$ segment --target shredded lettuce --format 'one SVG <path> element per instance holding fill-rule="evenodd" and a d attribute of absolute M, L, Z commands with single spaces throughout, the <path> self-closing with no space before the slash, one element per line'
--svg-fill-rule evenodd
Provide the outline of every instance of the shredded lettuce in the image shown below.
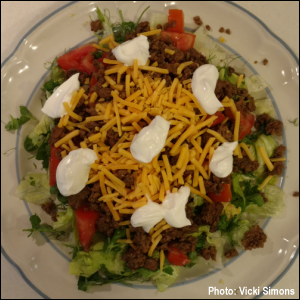
<path fill-rule="evenodd" d="M 237 226 L 234 227 L 228 234 L 229 241 L 230 241 L 233 246 L 237 246 L 243 248 L 241 242 L 244 237 L 244 234 L 248 231 L 249 231 L 253 224 L 253 221 L 244 220 L 240 220 L 237 222 Z"/>
<path fill-rule="evenodd" d="M 33 203 L 37 205 L 41 205 L 46 203 L 49 201 L 50 195 L 51 197 L 50 190 L 49 179 L 47 174 L 37 173 L 31 173 L 29 172 L 20 183 L 15 193 L 15 196 L 27 202 Z"/>
<path fill-rule="evenodd" d="M 249 94 L 250 94 L 262 91 L 263 90 L 268 86 L 267 82 L 259 75 L 253 75 L 250 77 L 246 77 L 245 80 L 248 90 Z"/>
<path fill-rule="evenodd" d="M 180 269 L 178 266 L 170 265 L 167 267 L 171 269 L 167 274 L 165 271 L 159 271 L 155 272 L 151 278 L 155 283 L 156 284 L 158 289 L 160 292 L 164 292 L 165 290 L 173 285 L 178 277 L 180 273 Z"/>
<path fill-rule="evenodd" d="M 168 15 L 161 13 L 156 13 L 152 12 L 150 15 L 149 20 L 150 26 L 152 26 L 156 29 L 158 24 L 162 25 L 162 26 L 168 22 Z"/>
<path fill-rule="evenodd" d="M 257 159 L 260 165 L 257 171 L 255 172 L 256 176 L 257 176 L 261 175 L 264 171 L 265 162 L 264 161 L 261 156 L 259 151 L 259 147 L 264 147 L 265 150 L 269 158 L 270 157 L 274 154 L 274 152 L 278 145 L 274 138 L 271 136 L 267 136 L 263 134 L 261 135 L 260 135 L 255 143 L 256 152 L 257 156 Z"/>
<path fill-rule="evenodd" d="M 269 217 L 276 216 L 280 214 L 281 214 L 284 209 L 284 204 L 283 200 L 284 194 L 283 190 L 278 187 L 274 185 L 271 185 L 267 184 L 261 191 L 265 196 L 268 200 L 269 201 L 265 203 L 260 207 L 255 204 L 251 204 L 247 207 L 245 211 L 249 213 L 251 213 L 265 217 Z"/>
<path fill-rule="evenodd" d="M 189 203 L 189 206 L 193 208 L 197 207 L 195 206 L 200 206 L 204 203 L 204 199 L 200 196 L 192 193 L 189 195 L 193 198 L 193 202 Z"/>
<path fill-rule="evenodd" d="M 70 206 L 67 209 L 67 211 L 59 211 L 57 214 L 57 221 L 53 223 L 53 228 L 54 230 L 63 231 L 69 231 L 72 229 L 72 225 L 74 217 L 74 212 Z"/>
<path fill-rule="evenodd" d="M 266 113 L 272 118 L 276 118 L 276 112 L 272 102 L 270 98 L 264 98 L 266 99 L 256 100 L 255 103 L 256 107 L 256 111 L 253 113 L 258 116 L 263 114 Z"/>

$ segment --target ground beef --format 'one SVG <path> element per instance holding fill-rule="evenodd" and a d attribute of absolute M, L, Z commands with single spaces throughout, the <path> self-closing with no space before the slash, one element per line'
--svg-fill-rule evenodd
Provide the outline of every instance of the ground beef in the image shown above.
<path fill-rule="evenodd" d="M 87 127 L 92 133 L 96 133 L 97 131 L 95 129 L 96 127 L 101 128 L 104 126 L 105 122 L 101 121 L 99 122 L 91 121 L 87 123 L 86 122 L 85 127 Z"/>
<path fill-rule="evenodd" d="M 135 38 L 136 36 L 137 38 L 137 35 L 135 31 L 131 32 L 130 34 L 126 35 L 125 36 L 125 41 L 131 40 Z"/>
<path fill-rule="evenodd" d="M 225 31 L 224 27 L 221 27 L 219 30 L 220 33 L 223 33 Z"/>
<path fill-rule="evenodd" d="M 238 99 L 240 100 L 236 102 L 235 103 L 236 107 L 238 111 L 245 112 L 243 113 L 248 114 L 252 111 L 255 111 L 256 109 L 256 107 L 253 99 L 248 103 L 246 103 L 242 97 Z M 251 102 L 251 104 L 252 105 L 247 105 L 250 104 L 250 103 Z"/>
<path fill-rule="evenodd" d="M 264 203 L 268 202 L 268 200 L 265 196 L 265 194 L 261 192 L 258 193 L 262 196 L 262 197 L 264 201 Z"/>
<path fill-rule="evenodd" d="M 237 94 L 237 87 L 231 83 L 227 81 L 224 81 L 218 80 L 216 85 L 215 92 L 216 96 L 220 101 L 224 99 L 225 97 L 226 96 L 230 98 L 230 99 L 235 95 Z"/>
<path fill-rule="evenodd" d="M 91 193 L 90 189 L 87 185 L 85 188 L 78 193 L 74 195 L 69 196 L 68 199 L 68 203 L 70 207 L 74 210 L 78 210 L 80 208 L 85 204 L 87 204 L 87 201 Z"/>
<path fill-rule="evenodd" d="M 164 244 L 160 244 L 155 248 L 158 250 L 168 251 L 169 249 L 169 243 L 162 243 Z"/>
<path fill-rule="evenodd" d="M 167 30 L 169 28 L 175 27 L 176 25 L 176 20 L 173 20 L 173 21 L 166 23 L 163 25 L 163 30 Z"/>
<path fill-rule="evenodd" d="M 108 50 L 110 51 L 108 52 L 106 58 L 112 60 L 116 60 L 116 58 L 113 53 L 112 50 Z M 113 69 L 113 66 L 112 67 Z"/>
<path fill-rule="evenodd" d="M 95 183 L 94 183 L 90 189 L 91 193 L 91 195 L 89 197 L 88 201 L 92 203 L 98 203 L 98 199 L 102 196 L 102 194 L 99 181 Z"/>
<path fill-rule="evenodd" d="M 145 22 L 140 22 L 137 27 L 136 31 L 137 35 L 139 33 L 146 32 L 150 31 L 150 26 L 148 21 L 143 21 Z"/>
<path fill-rule="evenodd" d="M 237 250 L 233 248 L 234 249 L 231 249 L 226 252 L 225 252 L 224 256 L 228 259 L 238 256 L 238 252 Z"/>
<path fill-rule="evenodd" d="M 262 65 L 267 65 L 268 63 L 268 59 L 264 59 L 262 63 L 264 64 Z"/>
<path fill-rule="evenodd" d="M 95 106 L 88 108 L 85 109 L 85 110 L 88 114 L 92 116 L 96 116 L 99 115 L 97 111 L 96 110 Z"/>
<path fill-rule="evenodd" d="M 190 60 L 194 62 L 199 64 L 199 66 L 203 65 L 204 64 L 208 64 L 208 62 L 205 56 L 203 55 L 195 49 L 193 48 L 189 48 L 185 53 L 185 59 L 186 61 L 190 61 Z"/>
<path fill-rule="evenodd" d="M 215 261 L 216 261 L 216 257 L 217 251 L 215 246 L 210 246 L 207 248 L 203 248 L 198 254 L 198 255 L 203 257 L 205 260 L 209 260 L 210 258 Z"/>
<path fill-rule="evenodd" d="M 166 80 L 166 85 L 165 83 L 166 87 L 167 87 L 171 86 L 172 82 L 172 77 L 171 79 L 170 75 L 164 74 L 166 75 L 162 75 L 164 76 L 161 78 Z"/>
<path fill-rule="evenodd" d="M 87 72 L 76 70 L 78 69 L 68 69 L 70 70 L 66 71 L 66 80 L 73 76 L 75 74 L 79 73 L 79 79 L 80 85 L 84 85 L 86 79 L 90 77 L 89 76 Z"/>
<path fill-rule="evenodd" d="M 88 132 L 82 129 L 80 129 L 80 131 L 79 135 L 82 140 L 86 137 L 87 133 Z"/>
<path fill-rule="evenodd" d="M 199 16 L 195 16 L 193 19 L 196 25 L 197 25 L 201 26 L 203 23 Z"/>
<path fill-rule="evenodd" d="M 143 267 L 146 261 L 146 255 L 145 255 L 141 252 L 139 250 L 135 250 L 131 248 L 123 255 L 122 260 L 126 262 L 127 266 L 132 270 L 134 270 Z"/>
<path fill-rule="evenodd" d="M 41 205 L 42 210 L 46 212 L 47 214 L 52 216 L 52 213 L 54 216 L 54 212 L 56 216 L 57 208 L 54 202 L 52 201 L 50 201 L 46 203 Z"/>
<path fill-rule="evenodd" d="M 147 253 L 149 250 L 152 244 L 151 238 L 148 233 L 147 233 L 142 229 L 144 228 L 140 228 L 135 234 L 132 240 L 134 244 L 137 248 L 139 250 L 143 253 Z"/>
<path fill-rule="evenodd" d="M 265 129 L 267 134 L 275 135 L 280 136 L 282 135 L 283 125 L 283 123 L 281 121 L 277 120 L 273 120 L 267 124 L 266 129 Z"/>
<path fill-rule="evenodd" d="M 91 31 L 97 32 L 103 29 L 103 26 L 101 20 L 95 20 L 97 21 L 93 21 L 90 23 L 91 29 Z"/>
<path fill-rule="evenodd" d="M 233 141 L 233 134 L 229 129 L 227 125 L 219 125 L 217 130 L 216 131 L 224 138 L 228 141 L 231 142 Z M 212 129 L 214 130 L 213 127 Z"/>
<path fill-rule="evenodd" d="M 115 132 L 112 128 L 108 130 L 107 135 L 105 140 L 105 144 L 111 147 L 112 147 L 118 142 L 119 138 L 119 136 L 117 132 Z"/>
<path fill-rule="evenodd" d="M 52 145 L 54 144 L 62 138 L 68 133 L 68 130 L 64 127 L 61 128 L 57 126 L 55 126 L 52 130 L 49 141 L 49 144 Z"/>
<path fill-rule="evenodd" d="M 60 160 L 62 160 L 62 156 L 61 153 L 63 150 L 62 149 L 58 149 L 55 154 L 56 157 Z"/>
<path fill-rule="evenodd" d="M 163 25 L 159 24 L 155 27 L 158 29 L 162 29 L 162 26 Z"/>
<path fill-rule="evenodd" d="M 220 178 L 212 174 L 210 180 L 205 180 L 204 182 L 205 188 L 207 193 L 211 192 L 219 196 L 224 189 L 223 185 L 226 184 L 230 184 L 231 182 L 231 175 L 228 176 L 224 178 Z"/>
<path fill-rule="evenodd" d="M 256 224 L 257 225 L 253 225 L 250 230 L 245 233 L 242 242 L 241 242 L 245 250 L 250 250 L 258 248 L 263 248 L 265 243 L 267 239 L 267 236 L 263 231 L 260 226 Z"/>
<path fill-rule="evenodd" d="M 95 75 L 96 79 L 100 79 L 98 77 L 100 76 L 98 75 L 103 76 L 104 76 L 105 68 L 104 64 L 96 59 L 94 59 L 93 62 L 94 67 L 98 70 L 96 77 Z M 100 71 L 102 72 L 99 72 Z"/>
<path fill-rule="evenodd" d="M 158 268 L 158 261 L 154 259 L 146 259 L 145 263 L 143 267 L 152 271 L 156 271 Z"/>
<path fill-rule="evenodd" d="M 176 242 L 172 243 L 172 246 L 176 248 L 184 253 L 194 252 L 196 248 L 197 242 L 198 239 L 192 236 L 189 236 L 185 241 L 181 242 Z"/>
<path fill-rule="evenodd" d="M 243 158 L 234 157 L 234 164 L 233 162 L 234 168 L 238 168 L 236 169 L 234 169 L 234 171 L 238 170 L 245 174 L 246 173 L 252 172 L 255 171 L 259 168 L 259 164 L 257 160 L 251 161 L 244 150 L 242 152 Z"/>
<path fill-rule="evenodd" d="M 183 227 L 184 228 L 171 228 L 166 230 L 161 233 L 162 234 L 162 238 L 160 242 L 160 244 L 164 244 L 174 240 L 183 241 L 185 241 L 187 235 L 190 234 L 197 232 L 198 232 L 198 226 L 195 224 L 192 225 Z"/>
<path fill-rule="evenodd" d="M 258 132 L 261 128 L 261 126 L 265 126 L 267 124 L 271 121 L 271 117 L 267 114 L 265 113 L 263 114 L 258 116 L 256 119 L 254 126 L 257 130 Z"/>
<path fill-rule="evenodd" d="M 184 68 L 182 76 L 180 79 L 180 82 L 182 82 L 188 79 L 191 79 L 195 70 L 199 67 L 198 66 L 196 63 L 194 63 L 190 65 L 185 68 Z"/>
<path fill-rule="evenodd" d="M 287 149 L 286 147 L 281 144 L 281 145 L 276 148 L 274 153 L 272 157 L 273 158 L 279 158 L 284 157 L 284 151 L 288 150 Z"/>
<path fill-rule="evenodd" d="M 210 227 L 210 232 L 215 232 L 217 229 L 217 224 L 219 220 L 219 218 L 223 209 L 223 207 L 222 203 L 218 202 L 214 204 L 208 203 L 208 202 L 203 204 L 203 207 L 199 215 L 194 216 L 194 221 L 198 226 L 209 225 Z"/>
<path fill-rule="evenodd" d="M 231 34 L 231 30 L 230 29 L 226 29 L 225 32 L 226 34 L 230 35 Z"/>
<path fill-rule="evenodd" d="M 211 29 L 210 25 L 206 25 L 205 27 L 209 32 Z"/>
<path fill-rule="evenodd" d="M 131 188 L 132 184 L 133 186 L 134 184 L 135 177 L 134 174 L 130 174 L 127 170 L 117 170 L 115 173 L 115 175 L 123 181 L 126 185 L 126 187 Z"/>
<path fill-rule="evenodd" d="M 164 159 L 162 157 L 163 155 L 167 155 L 167 156 L 169 160 L 169 162 L 171 166 L 175 166 L 177 163 L 179 156 L 180 155 L 172 156 L 170 155 L 170 151 L 171 149 L 170 148 L 166 148 L 166 150 L 160 154 L 159 160 L 160 160 Z"/>
<path fill-rule="evenodd" d="M 294 192 L 293 195 L 293 197 L 299 197 L 299 192 Z"/>
<path fill-rule="evenodd" d="M 285 167 L 284 166 L 284 162 L 280 161 L 278 162 L 273 162 L 274 169 L 272 171 L 268 171 L 268 175 L 279 175 L 279 176 L 283 174 L 283 171 Z"/>

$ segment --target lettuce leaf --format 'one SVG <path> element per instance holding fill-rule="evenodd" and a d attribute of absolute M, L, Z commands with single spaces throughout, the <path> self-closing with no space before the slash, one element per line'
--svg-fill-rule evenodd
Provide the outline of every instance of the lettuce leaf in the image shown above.
<path fill-rule="evenodd" d="M 261 191 L 265 196 L 268 200 L 269 201 L 265 203 L 260 207 L 255 204 L 251 204 L 247 207 L 245 211 L 249 213 L 252 213 L 260 216 L 267 217 L 277 216 L 277 215 L 281 214 L 284 209 L 284 204 L 283 200 L 284 194 L 283 190 L 278 187 L 274 185 L 269 185 L 268 183 Z"/>
<path fill-rule="evenodd" d="M 57 214 L 57 221 L 53 223 L 53 228 L 54 230 L 63 231 L 69 231 L 72 229 L 72 225 L 74 217 L 74 212 L 70 206 L 67 209 L 67 211 L 59 211 Z"/>
<path fill-rule="evenodd" d="M 31 173 L 29 172 L 20 183 L 15 193 L 15 196 L 27 202 L 33 203 L 37 205 L 41 205 L 46 203 L 49 201 L 50 195 L 51 197 L 50 190 L 49 179 L 47 174 L 37 173 Z"/>
<path fill-rule="evenodd" d="M 149 21 L 151 27 L 152 25 L 155 29 L 158 27 L 155 27 L 159 24 L 163 26 L 164 24 L 168 23 L 168 16 L 167 14 L 159 13 L 154 13 L 154 12 L 150 14 Z"/>
<path fill-rule="evenodd" d="M 151 278 L 155 283 L 156 284 L 158 289 L 160 292 L 164 292 L 165 290 L 173 285 L 178 277 L 180 273 L 180 269 L 178 266 L 170 265 L 169 264 L 168 269 L 172 269 L 173 270 L 169 270 L 168 273 L 164 271 L 157 271 Z"/>
<path fill-rule="evenodd" d="M 249 231 L 253 224 L 253 221 L 244 220 L 240 220 L 236 223 L 238 224 L 228 233 L 228 237 L 230 242 L 232 246 L 237 246 L 243 248 L 241 242 L 244 237 L 244 234 L 248 231 Z"/>
<path fill-rule="evenodd" d="M 257 100 L 255 101 L 256 109 L 254 113 L 254 114 L 258 116 L 263 114 L 266 113 L 272 118 L 276 118 L 276 112 L 273 104 L 270 98 L 264 98 L 266 99 Z"/>

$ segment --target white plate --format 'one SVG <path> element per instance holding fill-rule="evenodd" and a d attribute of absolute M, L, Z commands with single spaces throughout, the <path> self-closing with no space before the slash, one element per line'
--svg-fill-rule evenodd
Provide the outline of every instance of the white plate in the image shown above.
<path fill-rule="evenodd" d="M 285 143 L 288 147 L 288 167 L 283 179 L 286 208 L 284 215 L 280 218 L 268 220 L 263 225 L 268 236 L 265 248 L 244 253 L 227 264 L 226 268 L 200 276 L 196 268 L 184 273 L 175 286 L 160 295 L 153 286 L 139 284 L 131 288 L 116 284 L 99 288 L 92 288 L 88 294 L 77 290 L 76 278 L 68 274 L 68 264 L 70 260 L 67 249 L 62 249 L 57 242 L 38 234 L 34 236 L 35 241 L 27 237 L 21 229 L 29 227 L 29 215 L 36 212 L 45 220 L 49 217 L 42 213 L 39 207 L 28 205 L 14 197 L 14 192 L 21 178 L 29 171 L 35 171 L 29 153 L 22 149 L 22 143 L 35 124 L 28 124 L 16 133 L 10 133 L 1 128 L 2 140 L 2 176 L 2 216 L 1 221 L 2 253 L 16 266 L 27 283 L 45 298 L 150 298 L 158 297 L 171 298 L 198 298 L 207 297 L 208 287 L 213 286 L 221 289 L 226 287 L 234 289 L 240 286 L 259 287 L 270 286 L 277 282 L 293 262 L 298 254 L 298 221 L 299 199 L 292 197 L 292 192 L 299 189 L 299 129 L 286 121 L 299 115 L 299 67 L 298 59 L 286 44 L 268 30 L 262 22 L 251 14 L 230 2 L 175 2 L 144 2 L 117 2 L 118 7 L 122 10 L 126 20 L 136 19 L 144 8 L 151 4 L 151 11 L 167 11 L 170 7 L 183 9 L 187 27 L 195 27 L 191 18 L 195 16 L 195 6 L 207 23 L 213 28 L 212 37 L 219 38 L 218 28 L 225 25 L 233 31 L 232 36 L 225 35 L 227 42 L 223 46 L 230 52 L 243 57 L 236 66 L 245 64 L 247 74 L 257 73 L 267 80 L 271 87 L 269 94 L 278 109 L 279 115 L 285 126 Z M 41 106 L 40 100 L 42 95 L 40 88 L 49 74 L 44 67 L 44 63 L 63 53 L 65 49 L 74 48 L 91 40 L 92 34 L 89 28 L 89 14 L 94 14 L 94 2 L 68 3 L 47 17 L 29 31 L 9 58 L 3 62 L 1 72 L 1 98 L 2 104 L 1 119 L 6 121 L 9 114 L 16 116 L 19 114 L 19 105 L 26 105 L 37 117 L 41 116 L 40 110 Z M 109 8 L 113 21 L 119 20 L 115 2 L 98 3 L 100 8 Z M 266 66 L 252 64 L 256 60 L 260 61 L 267 57 L 270 63 Z M 14 154 L 3 156 L 5 151 L 13 147 L 17 148 Z M 225 284 L 219 283 L 221 278 Z M 147 20 L 147 13 L 143 19 Z"/>

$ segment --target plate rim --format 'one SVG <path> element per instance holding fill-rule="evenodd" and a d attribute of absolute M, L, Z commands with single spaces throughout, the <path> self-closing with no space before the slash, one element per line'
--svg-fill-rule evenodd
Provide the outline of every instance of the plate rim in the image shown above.
<path fill-rule="evenodd" d="M 262 20 L 246 9 L 235 3 L 231 1 L 222 1 L 233 6 L 247 14 L 257 22 L 274 38 L 287 50 L 294 59 L 299 67 L 299 59 L 298 57 L 288 44 L 284 41 L 271 30 Z M 80 1 L 71 1 L 58 8 L 38 22 L 30 29 L 24 34 L 24 36 L 20 39 L 15 48 L 1 63 L 1 70 L 5 65 L 13 56 L 18 50 L 25 38 L 28 36 L 42 24 L 50 18 L 62 10 Z M 1 242 L 1 252 L 6 259 L 18 272 L 26 283 L 38 294 L 45 299 L 52 299 L 45 294 L 40 290 L 30 281 L 22 270 L 6 252 Z M 293 257 L 285 268 L 273 281 L 269 286 L 272 287 L 279 282 L 282 278 L 289 270 L 294 263 L 297 258 L 299 254 L 299 247 L 297 247 Z M 260 293 L 259 295 L 252 299 L 258 299 L 264 294 Z"/>

